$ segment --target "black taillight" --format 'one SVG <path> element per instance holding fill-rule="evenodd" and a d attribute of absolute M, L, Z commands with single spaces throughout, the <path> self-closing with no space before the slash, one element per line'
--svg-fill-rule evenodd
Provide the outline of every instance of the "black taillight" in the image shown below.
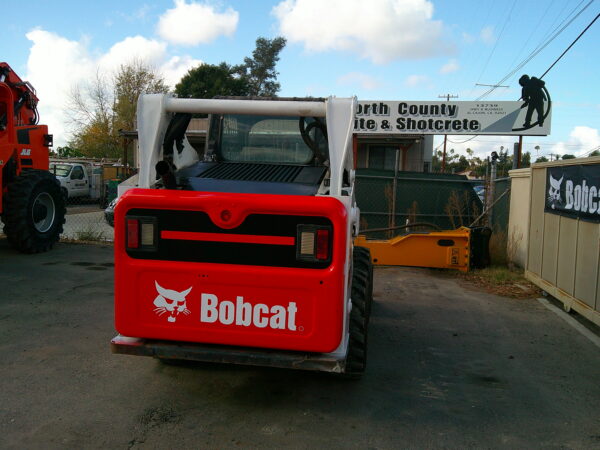
<path fill-rule="evenodd" d="M 134 217 L 128 216 L 126 219 L 126 245 L 127 249 L 141 251 L 153 251 L 157 249 L 158 236 L 157 221 L 155 217 L 139 216 Z"/>
<path fill-rule="evenodd" d="M 298 260 L 318 262 L 327 261 L 331 259 L 331 229 L 328 227 L 322 227 L 311 225 L 297 225 L 296 256 Z"/>

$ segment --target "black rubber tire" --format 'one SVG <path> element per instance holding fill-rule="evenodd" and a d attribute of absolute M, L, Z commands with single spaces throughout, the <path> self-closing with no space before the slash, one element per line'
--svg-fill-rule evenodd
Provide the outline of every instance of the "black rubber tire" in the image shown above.
<path fill-rule="evenodd" d="M 364 247 L 355 246 L 353 250 L 353 263 L 355 267 L 357 267 L 359 273 L 357 275 L 366 279 L 367 305 L 367 315 L 369 319 L 370 317 L 373 300 L 373 266 L 370 251 L 368 248 Z"/>
<path fill-rule="evenodd" d="M 7 192 L 4 198 L 3 209 L 4 232 L 11 246 L 24 253 L 36 253 L 48 251 L 58 241 L 65 222 L 66 209 L 60 183 L 50 172 L 38 170 L 26 170 L 12 182 L 8 186 Z M 34 212 L 34 203 L 41 198 L 51 204 L 54 212 L 53 217 L 49 215 L 51 211 L 47 208 L 38 209 Z M 50 221 L 41 231 L 34 222 L 34 214 L 41 214 Z"/>
<path fill-rule="evenodd" d="M 366 254 L 364 251 L 353 251 L 353 269 L 351 293 L 352 305 L 349 324 L 349 344 L 345 370 L 345 375 L 350 378 L 360 378 L 366 369 L 367 355 L 368 328 L 370 312 L 370 298 L 372 298 L 372 282 L 369 282 L 369 276 L 368 263 L 365 268 Z"/>

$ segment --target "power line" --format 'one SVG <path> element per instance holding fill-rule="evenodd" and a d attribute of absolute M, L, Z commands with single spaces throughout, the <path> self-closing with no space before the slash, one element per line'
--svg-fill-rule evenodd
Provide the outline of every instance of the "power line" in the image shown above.
<path fill-rule="evenodd" d="M 485 72 L 490 61 L 495 52 L 498 45 L 501 39 L 507 24 L 510 21 L 512 13 L 516 4 L 516 0 L 514 0 L 512 5 L 505 20 L 500 32 L 492 50 L 489 55 L 479 76 L 477 80 L 477 84 L 481 79 L 481 78 Z"/>
<path fill-rule="evenodd" d="M 596 147 L 591 149 L 592 150 L 587 151 L 582 154 L 582 158 L 584 156 L 588 156 L 592 153 L 596 151 L 600 151 L 600 145 Z"/>
<path fill-rule="evenodd" d="M 509 65 L 511 68 L 518 60 L 530 41 L 533 37 L 539 28 L 543 20 L 546 16 L 550 10 L 555 0 L 552 0 L 548 5 L 544 13 L 540 17 L 537 24 L 531 31 L 528 37 L 524 40 L 521 48 Z M 553 23 L 550 28 L 555 24 Z M 560 13 L 562 15 L 562 9 Z"/>
<path fill-rule="evenodd" d="M 470 138 L 460 142 L 456 142 L 449 139 L 448 138 L 448 142 L 450 142 L 454 144 L 462 144 L 470 141 L 474 139 L 480 135 L 476 135 Z"/>
<path fill-rule="evenodd" d="M 480 135 L 476 135 L 464 141 L 458 142 L 449 139 L 447 141 L 455 144 L 459 144 L 473 140 L 477 142 L 487 143 L 494 144 L 506 144 L 506 141 L 492 140 L 487 140 L 484 136 Z M 536 145 L 540 144 L 545 145 L 556 145 L 560 144 L 567 147 L 585 147 L 587 144 L 569 144 L 561 142 L 550 142 L 545 141 L 541 142 L 533 142 L 526 145 Z M 474 139 L 478 137 L 481 139 Z"/>
<path fill-rule="evenodd" d="M 557 37 L 580 15 L 595 1 L 591 0 L 563 26 L 551 36 L 544 43 L 539 45 L 531 54 L 496 84 L 500 85 L 512 76 L 519 70 L 523 67 L 536 56 L 545 48 Z M 496 88 L 492 87 L 487 91 L 477 98 L 478 101 L 482 99 L 494 91 Z"/>
<path fill-rule="evenodd" d="M 592 21 L 567 48 L 544 73 L 540 78 L 541 80 L 554 66 L 573 46 L 583 35 L 593 24 L 600 16 L 600 14 L 598 14 Z"/>

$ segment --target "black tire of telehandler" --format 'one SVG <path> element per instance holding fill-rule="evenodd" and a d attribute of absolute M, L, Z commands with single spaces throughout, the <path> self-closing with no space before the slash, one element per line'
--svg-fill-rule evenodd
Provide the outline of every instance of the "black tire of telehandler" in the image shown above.
<path fill-rule="evenodd" d="M 367 289 L 366 291 L 367 295 L 366 302 L 367 320 L 371 319 L 370 318 L 373 299 L 373 266 L 369 248 L 354 246 L 353 261 L 354 266 L 358 268 L 360 276 L 364 276 L 366 279 Z"/>
<path fill-rule="evenodd" d="M 64 227 L 66 210 L 63 196 L 59 181 L 50 172 L 38 170 L 24 170 L 21 175 L 8 185 L 7 193 L 4 198 L 3 209 L 4 232 L 11 246 L 24 253 L 38 253 L 48 251 L 58 241 Z M 53 207 L 53 220 L 42 230 L 37 229 L 34 222 L 34 204 L 41 194 Z M 46 214 L 52 213 L 45 208 Z"/>
<path fill-rule="evenodd" d="M 368 272 L 360 268 L 359 269 L 355 263 L 353 271 L 352 286 L 351 292 L 352 308 L 350 315 L 349 328 L 349 346 L 346 361 L 345 376 L 353 379 L 361 377 L 365 370 L 367 357 L 368 318 L 368 299 L 369 295 L 368 278 Z M 353 259 L 361 258 L 358 254 Z"/>

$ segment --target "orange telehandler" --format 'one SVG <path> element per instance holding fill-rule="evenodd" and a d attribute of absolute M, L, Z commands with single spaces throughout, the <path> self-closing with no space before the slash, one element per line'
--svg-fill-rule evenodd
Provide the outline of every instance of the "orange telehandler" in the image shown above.
<path fill-rule="evenodd" d="M 0 62 L 0 184 L 2 188 L 0 199 L 0 216 L 4 224 L 4 233 L 13 247 L 25 253 L 36 253 L 49 250 L 59 238 L 65 221 L 65 204 L 59 183 L 53 174 L 49 173 L 49 147 L 54 143 L 46 125 L 38 125 L 37 98 L 34 88 L 15 73 L 7 63 Z"/>

